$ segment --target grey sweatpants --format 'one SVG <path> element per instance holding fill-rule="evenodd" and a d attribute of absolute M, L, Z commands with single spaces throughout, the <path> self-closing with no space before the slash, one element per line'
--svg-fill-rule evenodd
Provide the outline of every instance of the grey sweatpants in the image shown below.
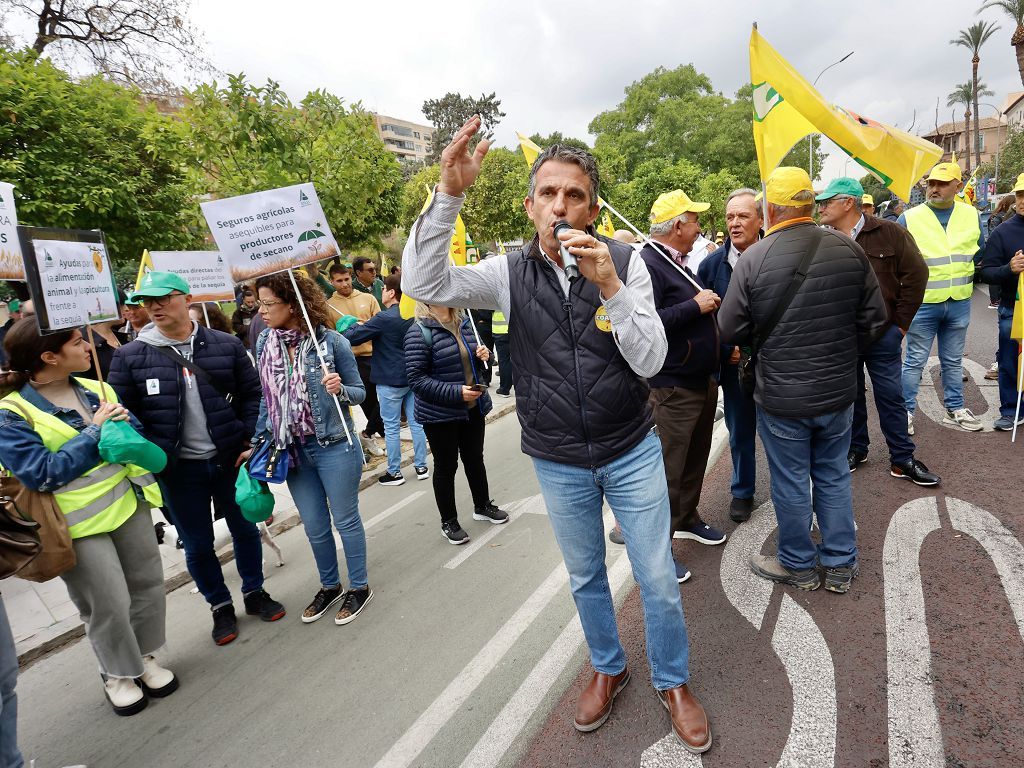
<path fill-rule="evenodd" d="M 86 633 L 103 673 L 110 677 L 135 678 L 143 673 L 142 656 L 154 653 L 164 645 L 166 603 L 162 564 L 148 504 L 140 500 L 136 512 L 115 531 L 81 538 L 72 541 L 78 564 L 61 576 L 86 626 Z"/>

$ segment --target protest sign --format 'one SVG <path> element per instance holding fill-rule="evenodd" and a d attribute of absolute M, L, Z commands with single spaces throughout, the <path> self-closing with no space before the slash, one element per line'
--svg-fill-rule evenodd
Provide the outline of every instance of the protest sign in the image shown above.
<path fill-rule="evenodd" d="M 335 257 L 340 251 L 332 235 L 313 185 L 307 183 L 298 185 L 201 203 L 201 207 L 220 251 L 229 267 L 232 281 L 236 283 Z"/>
<path fill-rule="evenodd" d="M 0 182 L 0 279 L 9 280 L 25 280 L 25 275 L 20 244 L 17 229 L 17 219 L 13 191 L 13 185 L 5 182 Z"/>
<path fill-rule="evenodd" d="M 40 330 L 44 332 L 76 327 L 115 319 L 119 315 L 113 277 L 101 232 L 27 227 L 18 228 L 30 296 L 34 302 Z"/>
<path fill-rule="evenodd" d="M 223 256 L 217 251 L 148 251 L 149 261 L 148 265 L 151 270 L 177 273 L 189 284 L 194 302 L 223 301 L 234 301 L 233 284 Z"/>

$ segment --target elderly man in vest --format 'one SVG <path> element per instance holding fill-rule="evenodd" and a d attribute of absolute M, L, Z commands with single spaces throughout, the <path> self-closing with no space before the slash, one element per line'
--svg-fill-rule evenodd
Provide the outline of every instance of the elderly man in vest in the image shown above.
<path fill-rule="evenodd" d="M 585 151 L 563 145 L 549 146 L 533 163 L 525 206 L 538 234 L 524 249 L 468 267 L 448 267 L 447 256 L 452 229 L 467 190 L 477 177 L 490 143 L 482 140 L 470 154 L 470 140 L 480 130 L 480 117 L 473 117 L 456 134 L 441 156 L 441 178 L 432 201 L 412 228 L 403 258 L 403 288 L 414 299 L 443 305 L 498 309 L 508 318 L 511 353 L 516 365 L 516 396 L 524 451 L 532 458 L 552 526 L 570 576 L 570 584 L 588 645 L 594 674 L 578 701 L 574 726 L 581 731 L 594 731 L 609 718 L 615 696 L 629 681 L 626 656 L 616 631 L 615 612 L 606 571 L 602 507 L 606 499 L 620 524 L 643 604 L 647 649 L 655 690 L 669 713 L 674 733 L 685 748 L 698 754 L 711 747 L 711 731 L 703 708 L 688 688 L 688 637 L 671 553 L 669 500 L 660 443 L 654 431 L 646 379 L 662 370 L 666 354 L 666 334 L 654 306 L 650 277 L 642 259 L 627 246 L 595 235 L 599 179 L 595 159 Z M 556 236 L 555 225 L 561 221 L 570 225 Z M 579 275 L 566 275 L 577 260 Z"/>
<path fill-rule="evenodd" d="M 937 164 L 928 176 L 926 204 L 909 209 L 897 221 L 911 233 L 928 266 L 929 274 L 923 301 L 906 334 L 906 352 L 902 372 L 902 381 L 910 435 L 914 434 L 913 421 L 922 374 L 934 342 L 937 338 L 945 412 L 943 423 L 954 424 L 968 431 L 981 431 L 982 423 L 964 404 L 963 392 L 962 361 L 970 316 L 975 258 L 984 244 L 979 214 L 972 206 L 956 199 L 962 180 L 961 170 L 955 162 Z"/>
<path fill-rule="evenodd" d="M 702 521 L 697 509 L 712 441 L 718 389 L 715 377 L 719 361 L 719 338 L 714 314 L 722 301 L 715 292 L 704 287 L 684 263 L 700 231 L 699 218 L 711 205 L 693 201 L 680 189 L 660 195 L 651 209 L 651 239 L 640 252 L 651 276 L 655 306 L 665 328 L 668 346 L 665 364 L 657 374 L 649 378 L 652 406 L 662 446 L 669 492 L 673 537 L 711 545 L 724 544 L 725 534 Z M 676 575 L 680 584 L 690 578 L 690 571 L 677 560 Z"/>

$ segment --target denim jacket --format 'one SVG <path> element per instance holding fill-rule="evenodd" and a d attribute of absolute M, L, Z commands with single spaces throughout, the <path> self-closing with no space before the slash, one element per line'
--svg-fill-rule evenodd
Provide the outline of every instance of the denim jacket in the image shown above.
<path fill-rule="evenodd" d="M 323 351 L 329 371 L 340 373 L 343 386 L 338 396 L 350 435 L 355 435 L 355 427 L 347 406 L 362 403 L 366 394 L 350 344 L 341 334 L 321 326 L 318 330 L 317 341 Z M 322 447 L 345 440 L 345 431 L 340 420 L 333 396 L 328 393 L 322 384 L 323 373 L 316 350 L 310 347 L 304 362 L 304 369 L 315 429 L 315 437 Z M 264 388 L 253 444 L 262 436 L 269 434 L 266 400 L 267 393 Z M 265 329 L 259 336 L 256 346 L 257 369 L 270 329 Z"/>
<path fill-rule="evenodd" d="M 19 415 L 5 408 L 0 409 L 0 465 L 7 469 L 27 488 L 42 492 L 51 492 L 82 476 L 102 460 L 98 451 L 101 427 L 85 422 L 77 411 L 58 407 L 37 392 L 28 382 L 18 391 L 27 402 L 43 411 L 53 415 L 81 433 L 70 439 L 56 452 L 50 451 L 44 444 L 38 433 Z M 92 410 L 97 411 L 100 399 L 92 392 L 73 382 Z M 142 426 L 134 416 L 129 415 L 131 425 L 142 435 Z"/>

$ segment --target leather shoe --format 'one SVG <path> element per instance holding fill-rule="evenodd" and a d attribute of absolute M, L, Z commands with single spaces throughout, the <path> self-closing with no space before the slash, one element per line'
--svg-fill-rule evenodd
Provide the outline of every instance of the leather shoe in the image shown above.
<path fill-rule="evenodd" d="M 740 523 L 748 521 L 752 515 L 753 507 L 753 498 L 742 499 L 733 497 L 730 506 L 729 516 L 733 522 Z"/>
<path fill-rule="evenodd" d="M 628 668 L 617 675 L 612 676 L 595 671 L 592 679 L 579 698 L 574 723 L 575 728 L 582 732 L 591 732 L 602 726 L 611 714 L 614 699 L 630 680 Z"/>
<path fill-rule="evenodd" d="M 709 723 L 704 709 L 697 699 L 689 692 L 686 684 L 674 688 L 657 692 L 660 700 L 670 714 L 673 732 L 684 748 L 691 753 L 700 754 L 707 751 L 712 746 L 712 737 Z"/>

